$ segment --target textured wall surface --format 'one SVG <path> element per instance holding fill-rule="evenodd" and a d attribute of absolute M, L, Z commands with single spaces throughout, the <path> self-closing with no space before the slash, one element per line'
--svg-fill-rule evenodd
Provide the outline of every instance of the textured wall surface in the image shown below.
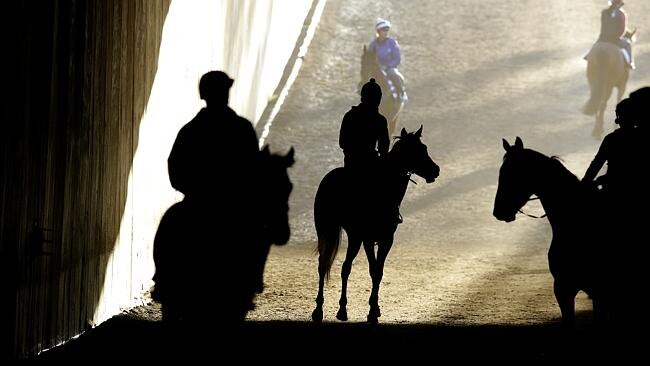
<path fill-rule="evenodd" d="M 137 301 L 148 288 L 153 271 L 151 244 L 159 218 L 167 207 L 179 197 L 169 186 L 166 170 L 166 159 L 178 129 L 200 109 L 197 86 L 199 76 L 210 69 L 223 69 L 237 80 L 230 96 L 234 110 L 256 122 L 275 89 L 301 30 L 312 1 L 184 1 L 110 0 L 91 3 L 71 0 L 46 2 L 26 1 L 8 5 L 2 34 L 7 50 L 9 97 L 2 101 L 0 133 L 0 275 L 3 279 L 0 289 L 0 357 L 27 356 L 67 340 Z"/>

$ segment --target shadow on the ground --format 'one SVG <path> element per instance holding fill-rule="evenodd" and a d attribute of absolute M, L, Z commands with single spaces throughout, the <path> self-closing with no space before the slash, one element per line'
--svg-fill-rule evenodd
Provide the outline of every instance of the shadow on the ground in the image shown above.
<path fill-rule="evenodd" d="M 37 358 L 50 361 L 93 360 L 125 361 L 129 360 L 166 361 L 182 359 L 244 361 L 341 360 L 364 360 L 385 361 L 389 359 L 434 361 L 439 359 L 470 360 L 515 360 L 527 362 L 535 360 L 559 360 L 568 357 L 583 360 L 620 355 L 603 336 L 599 336 L 589 324 L 590 311 L 578 315 L 581 326 L 571 335 L 563 334 L 558 323 L 518 326 L 497 325 L 475 326 L 454 326 L 431 324 L 390 324 L 370 325 L 363 323 L 326 322 L 319 325 L 315 323 L 287 321 L 246 322 L 239 330 L 225 332 L 215 327 L 192 331 L 185 328 L 168 328 L 158 321 L 135 319 L 125 316 L 117 316 L 70 342 L 41 354 Z"/>

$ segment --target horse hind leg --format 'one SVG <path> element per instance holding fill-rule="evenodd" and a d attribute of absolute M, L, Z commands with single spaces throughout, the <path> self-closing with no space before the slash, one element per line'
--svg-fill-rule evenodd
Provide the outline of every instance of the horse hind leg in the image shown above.
<path fill-rule="evenodd" d="M 629 71 L 626 67 L 624 73 L 624 74 L 617 86 L 616 85 L 617 91 L 617 103 L 621 101 L 623 98 L 626 88 L 629 77 Z"/>
<path fill-rule="evenodd" d="M 380 316 L 380 310 L 378 304 L 378 291 L 376 291 L 376 286 L 377 260 L 375 254 L 374 246 L 374 242 L 370 241 L 363 242 L 364 249 L 368 260 L 368 268 L 372 283 L 372 288 L 371 295 L 369 301 L 370 309 L 367 318 L 367 322 L 374 324 L 378 323 L 378 319 Z"/>
<path fill-rule="evenodd" d="M 592 132 L 592 136 L 599 139 L 604 131 L 604 120 L 605 112 L 607 105 L 607 103 L 613 92 L 614 87 L 612 86 L 606 89 L 604 93 L 603 98 L 600 103 L 598 110 L 596 114 L 596 123 Z"/>
<path fill-rule="evenodd" d="M 348 247 L 345 259 L 342 266 L 341 277 L 342 283 L 341 296 L 339 302 L 339 309 L 336 315 L 336 318 L 342 321 L 348 321 L 347 308 L 346 310 L 347 302 L 347 285 L 349 277 L 351 272 L 352 266 L 353 261 L 357 256 L 361 246 L 361 240 L 351 237 L 348 241 Z"/>

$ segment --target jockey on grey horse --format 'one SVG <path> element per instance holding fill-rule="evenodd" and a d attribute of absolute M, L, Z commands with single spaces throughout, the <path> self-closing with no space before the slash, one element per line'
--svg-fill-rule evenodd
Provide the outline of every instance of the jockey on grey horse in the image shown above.
<path fill-rule="evenodd" d="M 632 54 L 632 42 L 636 30 L 630 32 L 627 27 L 628 19 L 626 12 L 622 8 L 624 4 L 623 0 L 609 0 L 609 7 L 603 10 L 601 14 L 601 28 L 599 37 L 597 42 L 604 42 L 616 45 L 620 48 L 627 64 L 630 69 L 635 69 L 635 63 Z M 586 60 L 590 56 L 591 50 L 585 58 Z"/>
<path fill-rule="evenodd" d="M 391 89 L 391 93 L 396 101 L 399 97 L 404 102 L 408 100 L 405 88 L 404 78 L 397 68 L 400 64 L 401 60 L 401 51 L 397 40 L 387 35 L 392 23 L 379 17 L 375 23 L 376 37 L 369 45 L 369 50 L 375 50 L 379 66 L 389 82 Z"/>

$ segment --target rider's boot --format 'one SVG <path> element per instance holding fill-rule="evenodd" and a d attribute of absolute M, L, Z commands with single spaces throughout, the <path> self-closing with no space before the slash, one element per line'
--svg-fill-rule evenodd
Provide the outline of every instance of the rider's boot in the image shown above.
<path fill-rule="evenodd" d="M 404 90 L 402 90 L 401 97 L 400 95 L 402 102 L 406 102 L 408 101 L 408 97 L 406 91 Z"/>

